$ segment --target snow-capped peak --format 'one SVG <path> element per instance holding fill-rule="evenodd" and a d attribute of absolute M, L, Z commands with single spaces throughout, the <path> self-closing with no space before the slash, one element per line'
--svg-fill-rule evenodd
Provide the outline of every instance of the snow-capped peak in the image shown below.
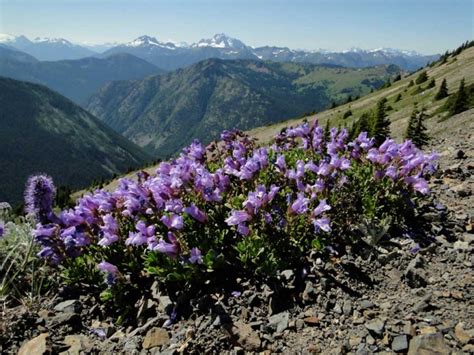
<path fill-rule="evenodd" d="M 31 43 L 25 36 L 21 35 L 16 36 L 18 35 L 6 34 L 0 33 L 0 43 L 7 44 L 26 44 Z"/>
<path fill-rule="evenodd" d="M 383 47 L 371 49 L 362 49 L 357 47 L 353 47 L 347 50 L 343 50 L 342 53 L 382 53 L 386 55 L 393 56 L 397 55 L 408 56 L 419 56 L 423 55 L 415 51 L 409 50 L 403 50 Z"/>
<path fill-rule="evenodd" d="M 143 35 L 130 42 L 125 44 L 125 46 L 134 47 L 147 47 L 154 46 L 168 49 L 173 50 L 177 47 L 174 43 L 170 42 L 161 42 L 159 41 L 154 37 Z"/>
<path fill-rule="evenodd" d="M 223 33 L 214 35 L 211 39 L 202 39 L 197 43 L 193 44 L 192 47 L 208 47 L 224 49 L 230 49 L 228 48 L 237 49 L 243 49 L 247 47 L 244 43 L 237 39 L 228 36 Z"/>
<path fill-rule="evenodd" d="M 35 43 L 41 43 L 56 44 L 60 45 L 73 46 L 73 44 L 67 40 L 62 38 L 57 38 L 41 37 L 37 37 L 32 41 Z"/>

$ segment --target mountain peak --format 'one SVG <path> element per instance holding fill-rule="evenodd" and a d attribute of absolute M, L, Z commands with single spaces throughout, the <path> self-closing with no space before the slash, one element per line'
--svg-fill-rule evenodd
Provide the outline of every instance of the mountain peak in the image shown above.
<path fill-rule="evenodd" d="M 131 47 L 151 47 L 151 46 L 164 48 L 166 49 L 175 50 L 176 48 L 175 44 L 171 42 L 162 42 L 158 41 L 155 37 L 152 37 L 147 35 L 143 35 L 128 43 L 127 42 L 126 46 Z"/>
<path fill-rule="evenodd" d="M 228 48 L 237 49 L 243 49 L 247 47 L 243 42 L 237 39 L 228 36 L 224 33 L 217 33 L 212 38 L 208 39 L 202 39 L 197 43 L 192 46 L 195 47 L 208 47 L 224 49 L 230 49 Z"/>
<path fill-rule="evenodd" d="M 41 37 L 37 37 L 32 41 L 35 43 L 40 43 L 55 44 L 60 45 L 73 46 L 73 44 L 67 40 L 63 38 L 59 38 Z"/>

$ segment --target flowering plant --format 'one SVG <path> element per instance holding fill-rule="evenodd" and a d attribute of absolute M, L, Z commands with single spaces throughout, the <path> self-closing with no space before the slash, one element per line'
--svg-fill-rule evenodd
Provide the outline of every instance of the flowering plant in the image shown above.
<path fill-rule="evenodd" d="M 331 245 L 357 242 L 358 235 L 353 227 L 367 220 L 404 226 L 406 212 L 414 209 L 413 198 L 430 192 L 425 176 L 434 171 L 436 155 L 426 155 L 409 141 L 399 144 L 389 138 L 377 148 L 373 139 L 362 133 L 353 141 L 349 141 L 347 130 L 331 129 L 329 138 L 325 139 L 323 129 L 315 122 L 283 130 L 269 147 L 260 147 L 249 137 L 238 131 L 224 131 L 221 142 L 205 147 L 196 140 L 175 159 L 158 165 L 155 174 L 139 173 L 136 180 L 122 178 L 114 191 L 98 190 L 79 199 L 75 207 L 56 214 L 51 212 L 51 195 L 48 191 L 49 181 L 33 179 L 31 183 L 43 189 L 42 193 L 27 192 L 34 197 L 27 204 L 40 213 L 34 235 L 43 248 L 38 255 L 71 271 L 74 266 L 95 266 L 95 276 L 105 273 L 108 288 L 119 282 L 136 284 L 154 274 L 163 282 L 197 283 L 215 273 L 236 275 L 242 273 L 271 276 L 279 269 L 298 265 L 311 250 Z M 36 196 L 43 196 L 38 202 Z"/>

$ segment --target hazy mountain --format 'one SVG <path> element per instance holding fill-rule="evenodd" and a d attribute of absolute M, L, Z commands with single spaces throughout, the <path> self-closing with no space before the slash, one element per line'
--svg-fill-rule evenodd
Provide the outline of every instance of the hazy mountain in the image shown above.
<path fill-rule="evenodd" d="M 171 42 L 160 42 L 155 37 L 143 36 L 138 38 L 131 42 L 111 48 L 103 54 L 126 52 L 130 53 L 155 64 L 159 67 L 168 70 L 186 67 L 202 60 L 211 58 L 230 59 L 254 59 L 269 60 L 281 62 L 285 61 L 318 64 L 332 64 L 358 68 L 386 64 L 395 64 L 406 70 L 411 71 L 423 66 L 428 62 L 437 59 L 439 55 L 427 56 L 411 51 L 405 51 L 390 49 L 362 50 L 355 49 L 349 51 L 335 52 L 320 50 L 316 51 L 294 50 L 284 47 L 265 46 L 256 48 L 252 48 L 241 41 L 221 33 L 209 39 L 203 39 L 189 46 L 181 46 Z"/>
<path fill-rule="evenodd" d="M 339 52 L 294 50 L 284 47 L 274 47 L 266 46 L 253 49 L 259 59 L 276 61 L 281 62 L 303 62 L 317 64 L 323 64 L 327 63 L 349 67 L 365 67 L 384 64 L 395 64 L 406 70 L 411 71 L 416 70 L 437 59 L 440 55 L 431 55 L 427 56 L 411 51 L 407 51 L 383 48 L 371 50 L 366 50 L 354 49 L 347 51 Z"/>
<path fill-rule="evenodd" d="M 128 168 L 142 166 L 150 157 L 138 147 L 110 129 L 96 118 L 69 100 L 43 86 L 0 77 L 0 153 L 0 201 L 20 202 L 27 177 L 32 173 L 45 172 L 53 176 L 57 184 L 83 188 L 96 179 L 111 177 L 115 174 L 125 172 Z"/>
<path fill-rule="evenodd" d="M 24 36 L 16 36 L 5 34 L 0 34 L 0 43 L 8 45 L 33 56 L 39 60 L 48 60 L 52 61 L 56 60 L 73 59 L 77 59 L 86 57 L 96 55 L 97 53 L 79 45 L 72 43 L 65 39 L 59 38 L 42 38 L 38 37 L 32 40 L 30 40 Z"/>
<path fill-rule="evenodd" d="M 78 103 L 82 103 L 100 87 L 108 81 L 117 80 L 140 79 L 152 74 L 157 74 L 163 71 L 144 60 L 129 54 L 122 53 L 103 58 L 92 57 L 75 60 L 49 61 L 43 62 L 21 59 L 21 52 L 13 51 L 0 47 L 0 75 L 20 80 L 43 84 Z"/>
<path fill-rule="evenodd" d="M 26 53 L 20 51 L 11 46 L 0 44 L 0 60 L 4 60 L 20 62 L 25 63 L 35 63 L 39 61 L 34 57 Z M 1 66 L 0 68 L 0 72 L 2 70 Z"/>
<path fill-rule="evenodd" d="M 386 66 L 358 69 L 295 63 L 283 63 L 243 60 L 227 61 L 216 59 L 209 59 L 184 69 L 173 72 L 136 81 L 124 81 L 108 83 L 89 101 L 88 109 L 110 126 L 150 152 L 162 157 L 172 154 L 196 137 L 206 142 L 216 137 L 224 129 L 234 128 L 247 129 L 293 117 L 312 110 L 321 110 L 329 106 L 332 100 L 342 100 L 350 96 L 362 95 L 382 85 L 387 78 L 400 72 L 397 66 Z"/>

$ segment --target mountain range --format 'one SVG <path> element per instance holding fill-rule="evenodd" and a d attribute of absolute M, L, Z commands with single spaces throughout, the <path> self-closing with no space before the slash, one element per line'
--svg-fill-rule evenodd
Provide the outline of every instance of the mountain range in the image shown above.
<path fill-rule="evenodd" d="M 5 34 L 0 34 L 0 43 L 10 46 L 33 56 L 39 60 L 52 60 L 75 59 L 96 55 L 97 53 L 77 44 L 74 44 L 63 38 L 42 38 L 38 37 L 32 40 L 22 35 L 16 36 Z"/>
<path fill-rule="evenodd" d="M 395 64 L 406 70 L 411 71 L 415 70 L 438 58 L 440 55 L 424 55 L 411 51 L 383 48 L 368 50 L 354 49 L 340 52 L 320 50 L 312 51 L 290 49 L 286 47 L 267 46 L 253 47 L 247 45 L 241 41 L 221 33 L 216 35 L 209 39 L 203 39 L 194 44 L 178 43 L 167 41 L 160 41 L 153 37 L 145 35 L 123 44 L 85 45 L 74 44 L 64 39 L 50 38 L 38 38 L 30 40 L 24 36 L 0 35 L 0 42 L 25 52 L 41 60 L 51 60 L 74 59 L 90 56 L 106 56 L 119 53 L 129 53 L 145 60 L 165 70 L 173 70 L 191 65 L 203 60 L 211 58 L 228 59 L 239 59 L 270 60 L 280 62 L 296 62 L 318 64 L 332 64 L 353 67 L 364 67 L 385 64 Z"/>
<path fill-rule="evenodd" d="M 135 145 L 116 133 L 86 111 L 60 95 L 43 86 L 0 77 L 0 158 L 0 200 L 16 204 L 22 201 L 22 193 L 27 177 L 31 174 L 39 172 L 51 174 L 58 186 L 65 185 L 75 188 L 83 187 L 100 178 L 109 178 L 130 168 L 139 167 L 152 158 Z"/>
<path fill-rule="evenodd" d="M 46 61 L 39 61 L 35 58 L 25 53 L 0 45 L 0 76 L 46 85 L 79 104 L 83 103 L 96 91 L 108 81 L 117 80 L 140 79 L 150 75 L 163 72 L 151 63 L 130 54 L 121 53 L 102 58 L 90 57 L 74 60 Z"/>
<path fill-rule="evenodd" d="M 387 79 L 401 73 L 400 68 L 393 65 L 356 69 L 347 68 L 330 65 L 318 65 L 302 63 L 281 63 L 265 61 L 208 59 L 183 69 L 156 76 L 151 76 L 141 80 L 117 81 L 108 83 L 96 94 L 91 97 L 86 108 L 105 123 L 155 156 L 162 158 L 172 155 L 195 138 L 208 142 L 217 137 L 222 130 L 233 128 L 246 129 L 276 122 L 314 110 L 319 111 L 330 106 L 333 100 L 340 101 L 353 97 L 366 94 L 384 84 Z"/>

